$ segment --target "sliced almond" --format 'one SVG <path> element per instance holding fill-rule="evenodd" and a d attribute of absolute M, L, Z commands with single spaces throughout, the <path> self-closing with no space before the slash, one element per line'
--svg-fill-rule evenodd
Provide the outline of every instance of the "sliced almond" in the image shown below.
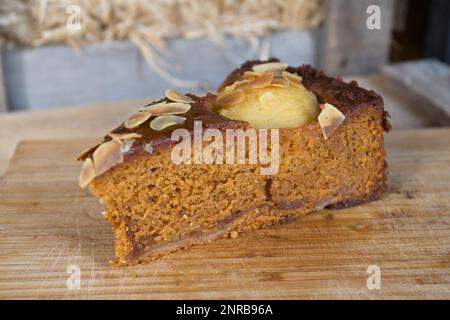
<path fill-rule="evenodd" d="M 151 106 L 149 106 L 146 112 L 151 112 L 152 115 L 166 115 L 181 114 L 185 113 L 190 110 L 191 106 L 191 105 L 184 103 L 176 102 L 172 102 L 170 103 L 162 104 L 158 104 Z"/>
<path fill-rule="evenodd" d="M 193 103 L 193 100 L 187 96 L 183 94 L 172 89 L 168 89 L 165 91 L 165 95 L 169 100 L 177 102 L 186 103 Z"/>
<path fill-rule="evenodd" d="M 237 104 L 243 101 L 245 97 L 245 96 L 241 90 L 231 92 L 222 94 L 217 97 L 217 99 L 216 103 L 221 106 L 226 107 L 232 106 Z"/>
<path fill-rule="evenodd" d="M 282 74 L 283 78 L 290 84 L 296 87 L 302 87 L 301 83 L 302 81 L 302 77 L 298 76 L 300 75 L 295 74 L 285 71 L 283 71 Z"/>
<path fill-rule="evenodd" d="M 143 107 L 138 111 L 143 112 L 151 112 L 152 109 L 156 109 L 161 106 L 167 104 L 167 102 L 165 101 L 160 102 L 155 104 L 148 105 Z"/>
<path fill-rule="evenodd" d="M 243 78 L 246 79 L 250 79 L 258 77 L 263 75 L 265 73 L 263 72 L 249 71 L 245 71 L 243 75 Z"/>
<path fill-rule="evenodd" d="M 235 90 L 235 88 L 234 84 L 229 85 L 221 88 L 220 87 L 217 93 L 220 94 L 227 93 Z"/>
<path fill-rule="evenodd" d="M 274 74 L 274 78 L 282 78 L 282 72 L 285 70 L 276 70 L 271 72 Z"/>
<path fill-rule="evenodd" d="M 150 143 L 148 143 L 144 145 L 144 151 L 145 151 L 150 154 L 152 154 L 154 150 L 152 144 Z"/>
<path fill-rule="evenodd" d="M 222 93 L 228 93 L 234 91 L 238 88 L 249 83 L 251 81 L 247 79 L 243 79 L 245 80 L 240 80 L 236 81 L 232 84 L 225 87 L 221 92 Z"/>
<path fill-rule="evenodd" d="M 84 158 L 87 155 L 93 152 L 101 143 L 98 143 L 94 145 L 89 147 L 84 150 L 75 158 L 76 160 L 80 160 Z"/>
<path fill-rule="evenodd" d="M 323 136 L 326 141 L 336 129 L 342 124 L 346 117 L 335 107 L 329 103 L 325 103 L 322 107 L 321 105 L 322 110 L 318 117 L 318 121 L 322 130 Z"/>
<path fill-rule="evenodd" d="M 121 150 L 121 143 L 115 140 L 111 140 L 100 145 L 96 150 L 93 155 L 93 162 L 94 162 L 96 177 L 102 174 L 123 161 L 123 156 Z"/>
<path fill-rule="evenodd" d="M 120 142 L 132 139 L 137 139 L 142 137 L 143 136 L 135 132 L 127 133 L 116 133 L 110 132 L 112 133 L 108 133 L 108 137 L 109 136 L 115 140 L 116 140 L 119 142 Z"/>
<path fill-rule="evenodd" d="M 85 188 L 96 176 L 96 174 L 93 162 L 91 158 L 86 158 L 83 163 L 80 173 L 79 180 L 79 185 L 81 188 Z"/>
<path fill-rule="evenodd" d="M 253 71 L 260 72 L 267 72 L 280 71 L 285 70 L 288 66 L 288 64 L 279 62 L 269 62 L 271 63 L 266 63 L 255 65 L 252 68 Z"/>
<path fill-rule="evenodd" d="M 160 131 L 170 126 L 185 123 L 183 122 L 187 119 L 186 118 L 174 115 L 162 115 L 157 117 L 151 121 L 150 126 L 153 130 Z"/>
<path fill-rule="evenodd" d="M 124 123 L 124 127 L 128 129 L 132 129 L 137 127 L 139 126 L 148 120 L 152 115 L 150 112 L 141 112 L 134 114 L 127 119 Z"/>
<path fill-rule="evenodd" d="M 249 82 L 249 88 L 255 89 L 262 88 L 266 87 L 266 86 L 270 85 L 273 79 L 273 73 L 267 72 Z"/>
<path fill-rule="evenodd" d="M 270 86 L 277 87 L 285 87 L 289 86 L 289 82 L 282 78 L 274 78 L 270 84 Z"/>
<path fill-rule="evenodd" d="M 123 154 L 127 153 L 132 150 L 131 149 L 135 141 L 135 139 L 131 139 L 124 141 L 121 145 L 121 153 Z"/>

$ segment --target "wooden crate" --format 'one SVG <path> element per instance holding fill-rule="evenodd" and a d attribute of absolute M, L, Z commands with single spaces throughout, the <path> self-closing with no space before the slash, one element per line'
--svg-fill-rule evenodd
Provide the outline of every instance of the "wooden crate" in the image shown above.
<path fill-rule="evenodd" d="M 85 46 L 78 52 L 66 45 L 48 46 L 32 49 L 3 50 L 5 86 L 10 110 L 37 109 L 52 107 L 139 98 L 152 98 L 162 96 L 167 88 L 174 88 L 178 90 L 199 93 L 215 89 L 230 71 L 246 60 L 259 58 L 259 49 L 254 47 L 246 40 L 234 38 L 226 38 L 219 43 L 209 39 L 177 39 L 168 41 L 165 56 L 170 66 L 170 73 L 178 79 L 199 81 L 199 86 L 188 88 L 178 86 L 161 78 L 148 66 L 137 48 L 129 42 L 113 42 Z M 315 64 L 316 37 L 314 31 L 297 32 L 286 31 L 274 33 L 270 36 L 270 55 L 278 57 L 292 64 Z"/>

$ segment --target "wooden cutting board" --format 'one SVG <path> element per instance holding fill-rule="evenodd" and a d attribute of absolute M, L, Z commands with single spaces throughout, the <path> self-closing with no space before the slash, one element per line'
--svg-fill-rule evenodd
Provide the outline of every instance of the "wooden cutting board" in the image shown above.
<path fill-rule="evenodd" d="M 131 267 L 109 267 L 108 262 L 113 256 L 113 240 L 110 225 L 102 219 L 100 204 L 85 191 L 78 188 L 77 179 L 80 165 L 72 160 L 77 153 L 94 140 L 28 141 L 20 143 L 7 172 L 0 183 L 0 298 L 249 298 L 253 299 L 330 298 L 429 298 L 450 299 L 450 129 L 404 130 L 387 134 L 387 147 L 390 172 L 389 191 L 382 200 L 350 209 L 338 210 L 325 210 L 308 216 L 294 223 L 240 235 L 237 239 L 222 239 L 209 244 L 177 252 L 147 265 Z M 369 265 L 375 265 L 380 269 L 381 289 L 369 290 L 367 284 Z M 80 288 L 76 290 L 76 270 L 80 270 Z"/>

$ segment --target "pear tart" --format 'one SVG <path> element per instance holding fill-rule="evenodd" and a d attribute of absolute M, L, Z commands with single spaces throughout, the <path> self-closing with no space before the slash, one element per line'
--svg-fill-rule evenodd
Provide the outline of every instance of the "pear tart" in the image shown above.
<path fill-rule="evenodd" d="M 382 132 L 390 130 L 382 98 L 374 92 L 359 87 L 356 82 L 346 83 L 339 79 L 329 77 L 309 66 L 291 67 L 275 59 L 264 61 L 248 61 L 229 75 L 215 93 L 200 97 L 167 89 L 165 97 L 139 109 L 117 128 L 106 135 L 100 143 L 85 149 L 77 159 L 83 161 L 79 182 L 81 187 L 88 187 L 104 206 L 104 217 L 114 226 L 116 265 L 129 265 L 148 262 L 178 249 L 205 243 L 221 237 L 237 238 L 239 234 L 278 224 L 286 223 L 313 211 L 334 207 L 346 207 L 367 202 L 381 197 L 386 188 L 387 170 Z M 278 163 L 275 171 L 270 174 L 263 173 L 267 163 L 249 161 L 250 151 L 245 151 L 241 162 L 228 163 L 229 152 L 238 155 L 237 145 L 216 147 L 209 162 L 206 151 L 218 137 L 226 137 L 232 130 L 244 132 L 251 130 L 268 133 L 269 156 L 277 154 Z M 181 149 L 185 152 L 183 162 L 173 156 Z M 215 139 L 207 135 L 214 131 Z"/>

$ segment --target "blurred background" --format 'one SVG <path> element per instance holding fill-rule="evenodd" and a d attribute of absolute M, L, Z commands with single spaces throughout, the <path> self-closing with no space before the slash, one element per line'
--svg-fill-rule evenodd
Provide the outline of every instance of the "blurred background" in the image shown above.
<path fill-rule="evenodd" d="M 133 100 L 137 103 L 162 96 L 166 88 L 174 88 L 184 92 L 203 93 L 208 90 L 214 90 L 231 70 L 246 60 L 276 56 L 292 65 L 311 64 L 345 80 L 356 79 L 360 84 L 381 94 L 397 128 L 448 125 L 450 121 L 450 73 L 448 65 L 450 61 L 450 2 L 445 0 L 418 1 L 402 0 L 151 0 L 0 0 L 0 113 L 75 106 L 104 107 L 115 108 L 116 102 Z"/>

